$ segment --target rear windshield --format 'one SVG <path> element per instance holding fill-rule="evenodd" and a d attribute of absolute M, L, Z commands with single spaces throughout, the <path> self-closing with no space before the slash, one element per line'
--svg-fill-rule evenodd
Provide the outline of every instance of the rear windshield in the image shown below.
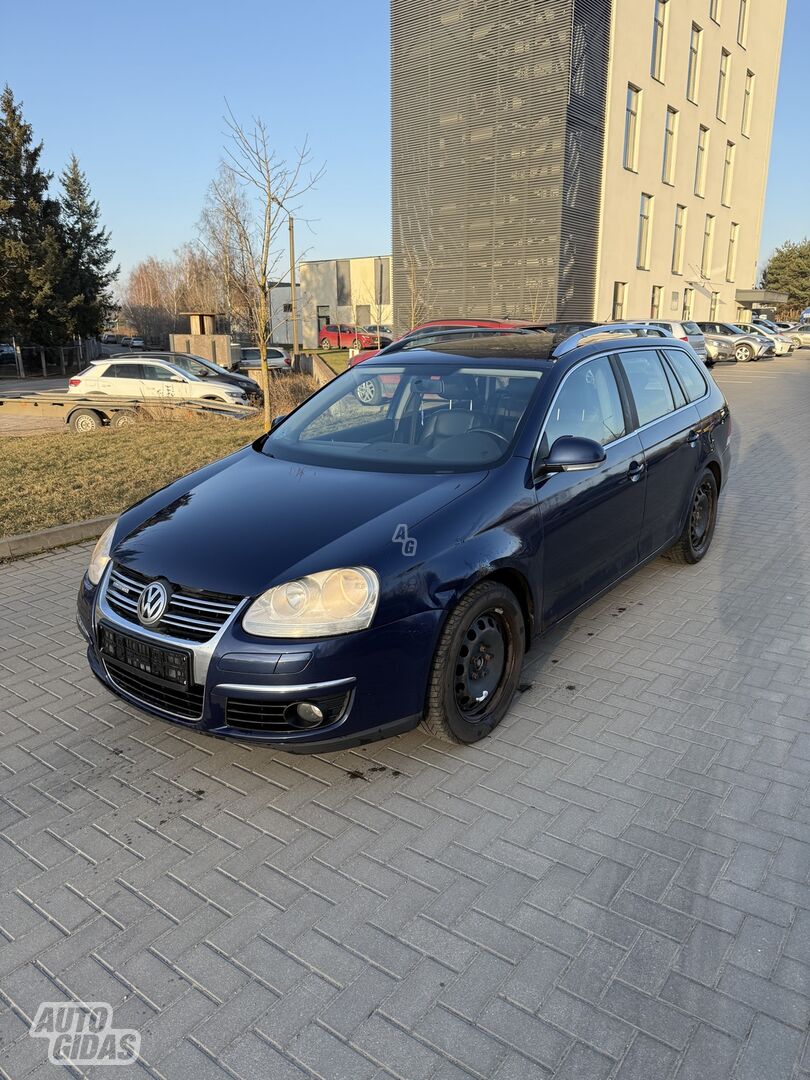
<path fill-rule="evenodd" d="M 702 332 L 699 326 L 694 322 L 689 321 L 682 324 L 685 332 L 688 336 L 700 336 Z"/>

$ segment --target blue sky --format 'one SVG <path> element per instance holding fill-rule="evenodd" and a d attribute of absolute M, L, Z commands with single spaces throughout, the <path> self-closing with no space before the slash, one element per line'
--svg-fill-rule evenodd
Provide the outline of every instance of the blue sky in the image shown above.
<path fill-rule="evenodd" d="M 7 4 L 3 14 L 0 78 L 11 85 L 39 139 L 45 140 L 45 164 L 58 173 L 71 151 L 76 152 L 98 198 L 124 270 L 149 253 L 162 257 L 193 236 L 206 188 L 217 167 L 223 141 L 225 98 L 240 119 L 259 114 L 269 123 L 279 151 L 290 154 L 308 134 L 316 161 L 327 165 L 317 190 L 307 195 L 304 214 L 312 223 L 296 229 L 300 247 L 311 258 L 376 254 L 390 249 L 389 33 L 387 0 L 301 0 L 291 5 L 275 0 L 196 0 L 193 5 L 173 0 L 110 3 L 106 0 L 49 1 L 45 4 Z M 762 248 L 765 255 L 783 239 L 810 236 L 810 201 L 807 197 L 810 145 L 804 137 L 810 7 L 806 0 L 788 0 L 788 15 Z"/>

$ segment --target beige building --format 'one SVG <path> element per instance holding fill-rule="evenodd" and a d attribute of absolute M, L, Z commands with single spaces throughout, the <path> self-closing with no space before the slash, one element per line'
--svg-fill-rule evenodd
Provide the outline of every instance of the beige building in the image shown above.
<path fill-rule="evenodd" d="M 578 320 L 618 317 L 735 317 L 738 293 L 755 285 L 786 0 L 498 0 L 392 0 L 392 208 L 394 323 L 407 328 L 416 306 L 421 316 L 479 315 Z"/>
<path fill-rule="evenodd" d="M 390 325 L 392 320 L 391 281 L 391 255 L 347 259 L 303 261 L 299 268 L 299 312 L 303 348 L 316 348 L 319 332 L 323 326 L 334 323 L 364 326 L 369 325 Z"/>
<path fill-rule="evenodd" d="M 608 77 L 607 112 L 595 318 L 734 319 L 738 311 L 737 292 L 755 286 L 786 3 L 780 0 L 616 0 L 612 17 L 612 51 Z"/>

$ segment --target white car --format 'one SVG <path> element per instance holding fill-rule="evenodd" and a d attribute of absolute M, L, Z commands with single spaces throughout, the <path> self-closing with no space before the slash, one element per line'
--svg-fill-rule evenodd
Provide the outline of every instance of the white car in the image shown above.
<path fill-rule="evenodd" d="M 146 358 L 142 360 L 116 358 L 95 361 L 87 368 L 69 380 L 68 394 L 100 394 L 115 397 L 161 400 L 172 399 L 180 401 L 214 400 L 236 405 L 248 404 L 245 394 L 239 387 L 208 378 L 204 380 L 164 361 Z"/>

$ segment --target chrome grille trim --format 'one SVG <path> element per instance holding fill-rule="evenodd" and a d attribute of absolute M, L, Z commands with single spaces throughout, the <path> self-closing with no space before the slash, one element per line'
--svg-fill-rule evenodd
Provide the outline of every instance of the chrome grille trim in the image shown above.
<path fill-rule="evenodd" d="M 196 595 L 179 587 L 173 590 L 166 612 L 156 628 L 186 642 L 202 643 L 210 640 L 229 619 L 243 602 L 242 598 L 218 599 Z M 122 570 L 117 564 L 113 564 L 108 580 L 106 594 L 107 603 L 118 615 L 142 630 L 137 615 L 138 601 L 149 580 L 144 578 L 140 581 L 133 571 Z"/>

